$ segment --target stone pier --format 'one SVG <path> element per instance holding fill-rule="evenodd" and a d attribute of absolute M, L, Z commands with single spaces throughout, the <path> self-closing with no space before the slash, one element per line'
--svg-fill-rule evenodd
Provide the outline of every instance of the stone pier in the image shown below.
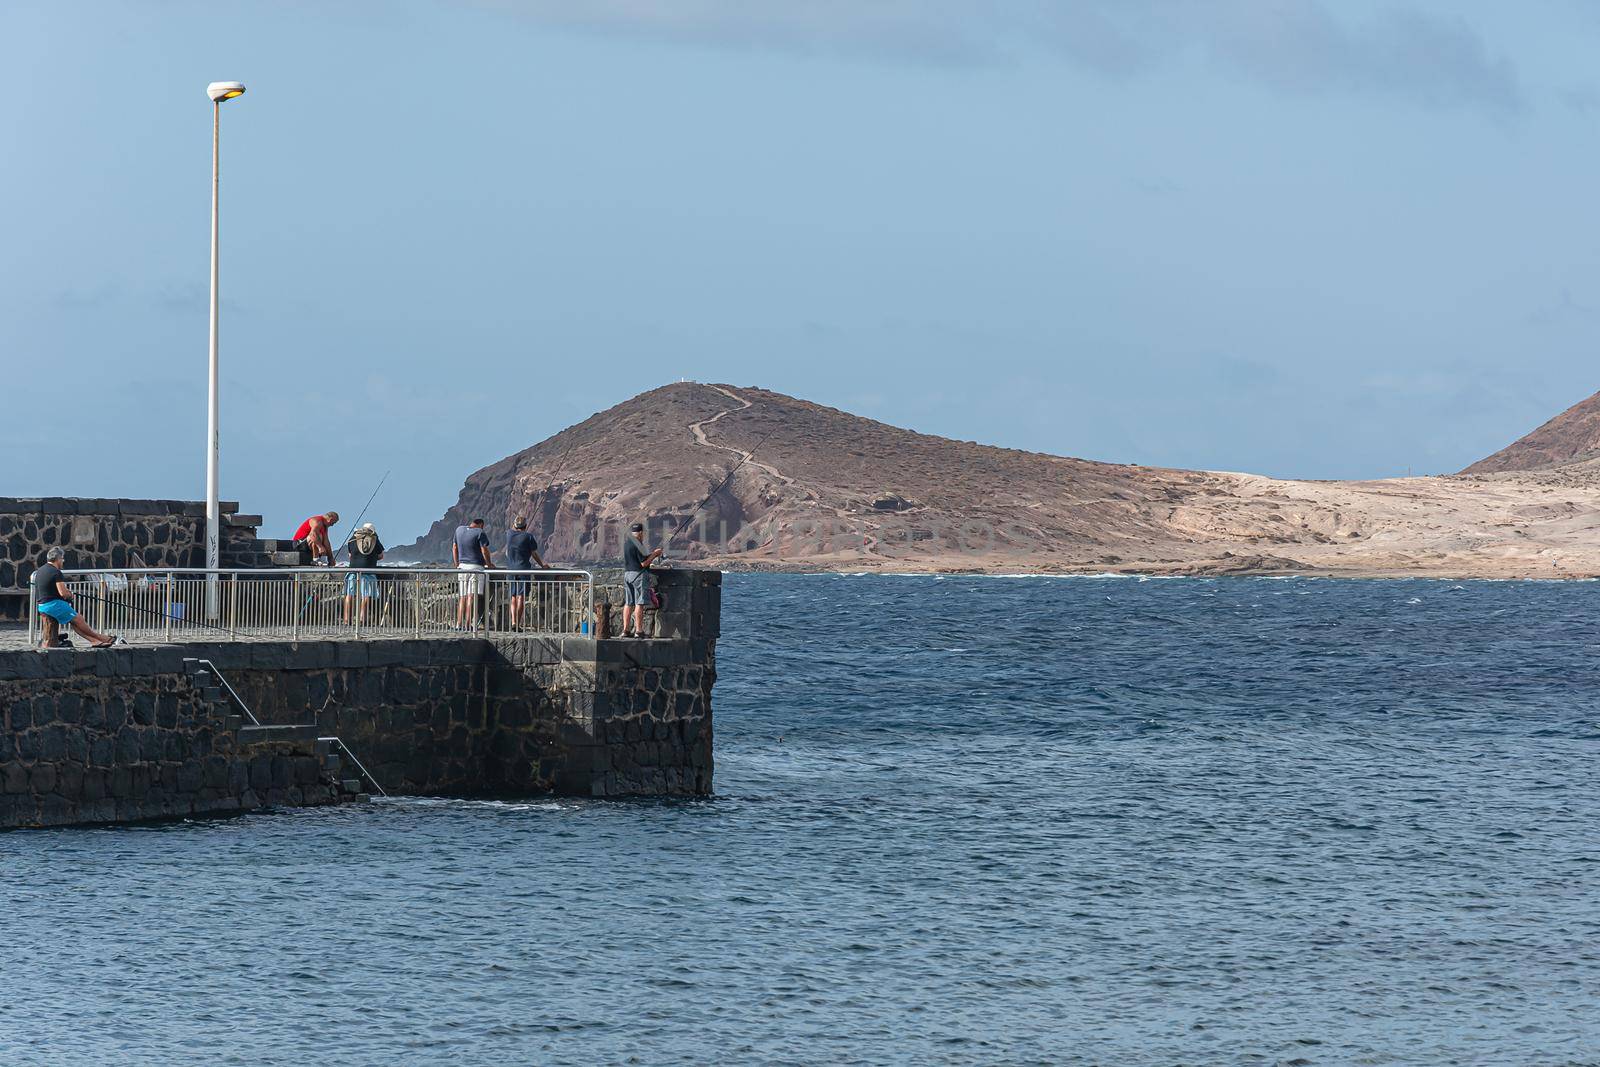
<path fill-rule="evenodd" d="M 351 640 L 302 642 L 222 641 L 103 650 L 0 652 L 0 827 L 118 822 L 233 812 L 260 807 L 328 804 L 373 785 L 322 738 L 338 737 L 389 794 L 522 797 L 547 793 L 594 797 L 707 795 L 712 791 L 712 693 L 720 618 L 720 573 L 707 571 L 662 571 L 656 579 L 664 600 L 654 639 L 597 641 L 584 636 Z"/>

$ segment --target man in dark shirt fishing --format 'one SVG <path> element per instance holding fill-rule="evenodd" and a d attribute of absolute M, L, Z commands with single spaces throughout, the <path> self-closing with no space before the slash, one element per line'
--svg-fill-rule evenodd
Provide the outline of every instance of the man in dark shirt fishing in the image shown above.
<path fill-rule="evenodd" d="M 118 643 L 120 638 L 99 633 L 91 628 L 77 613 L 64 576 L 58 565 L 66 555 L 61 547 L 52 547 L 46 554 L 45 562 L 34 572 L 32 579 L 35 603 L 42 622 L 42 648 L 56 648 L 60 639 L 60 626 L 69 625 L 95 648 L 109 647 Z"/>
<path fill-rule="evenodd" d="M 477 518 L 456 529 L 452 549 L 453 558 L 458 570 L 465 572 L 481 572 L 493 566 L 483 518 Z M 458 576 L 458 594 L 457 629 L 477 628 L 477 599 L 483 591 L 483 576 L 477 573 L 464 573 Z"/>
<path fill-rule="evenodd" d="M 630 529 L 630 536 L 624 541 L 624 588 L 623 637 L 644 637 L 644 607 L 648 599 L 648 578 L 646 572 L 653 562 L 664 554 L 661 548 L 646 553 L 642 540 L 644 525 L 635 522 Z"/>
<path fill-rule="evenodd" d="M 539 554 L 537 542 L 533 535 L 527 531 L 527 523 L 525 517 L 517 516 L 506 537 L 507 567 L 513 571 L 526 571 L 532 569 L 535 560 L 540 569 L 548 569 L 548 566 Z M 513 576 L 509 582 L 511 627 L 518 630 L 522 625 L 530 582 L 526 576 Z"/>

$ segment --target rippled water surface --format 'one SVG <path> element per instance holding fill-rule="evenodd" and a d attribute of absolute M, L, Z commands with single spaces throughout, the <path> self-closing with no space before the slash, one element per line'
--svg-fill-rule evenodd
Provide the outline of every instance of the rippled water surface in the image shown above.
<path fill-rule="evenodd" d="M 1218 1063 L 1600 1063 L 1600 728 L 1595 584 L 769 576 L 728 576 L 716 698 L 716 798 L 704 801 L 479 803 L 414 800 L 149 828 L 0 834 L 0 1062 L 11 1063 Z"/>

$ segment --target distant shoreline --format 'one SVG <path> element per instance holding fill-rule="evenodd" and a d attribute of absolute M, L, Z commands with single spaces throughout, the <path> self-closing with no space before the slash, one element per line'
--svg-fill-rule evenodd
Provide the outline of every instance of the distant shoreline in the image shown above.
<path fill-rule="evenodd" d="M 1583 572 L 1553 573 L 1496 573 L 1481 569 L 1445 567 L 1433 568 L 1402 568 L 1250 567 L 1247 561 L 1216 560 L 1162 567 L 1107 568 L 1090 566 L 1032 570 L 1024 567 L 998 565 L 981 567 L 921 563 L 914 565 L 858 565 L 818 566 L 801 561 L 767 561 L 756 563 L 718 558 L 690 560 L 668 558 L 666 569 L 713 569 L 726 574 L 777 574 L 853 576 L 874 575 L 939 577 L 1172 579 L 1177 578 L 1287 578 L 1385 580 L 1497 581 L 1579 582 L 1600 580 L 1600 574 Z M 599 573 L 621 571 L 621 560 L 567 563 L 557 566 Z M 394 566 L 450 566 L 446 563 L 408 561 Z"/>

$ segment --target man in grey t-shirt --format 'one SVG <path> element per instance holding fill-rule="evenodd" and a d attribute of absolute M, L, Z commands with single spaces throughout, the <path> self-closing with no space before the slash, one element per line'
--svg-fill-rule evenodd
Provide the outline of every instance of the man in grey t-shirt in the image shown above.
<path fill-rule="evenodd" d="M 644 528 L 639 522 L 631 526 L 630 535 L 624 543 L 624 588 L 623 637 L 644 637 L 644 606 L 648 599 L 648 578 L 646 572 L 654 561 L 663 556 L 663 550 L 659 548 L 646 553 L 642 540 Z"/>
<path fill-rule="evenodd" d="M 451 551 L 458 570 L 465 572 L 458 577 L 457 629 L 477 628 L 477 601 L 483 590 L 481 572 L 493 566 L 483 518 L 475 518 L 469 524 L 457 527 Z"/>

